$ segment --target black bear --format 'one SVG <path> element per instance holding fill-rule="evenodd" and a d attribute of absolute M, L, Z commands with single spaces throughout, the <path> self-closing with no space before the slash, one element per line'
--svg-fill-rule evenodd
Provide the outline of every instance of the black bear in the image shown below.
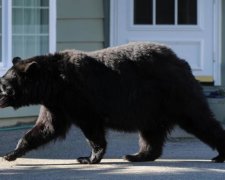
<path fill-rule="evenodd" d="M 216 162 L 224 162 L 225 158 L 225 132 L 219 122 L 214 117 L 203 94 L 202 88 L 192 74 L 190 67 L 187 62 L 177 57 L 175 53 L 169 48 L 163 45 L 152 43 L 146 43 L 138 42 L 105 49 L 92 52 L 85 52 L 73 50 L 68 50 L 51 54 L 33 57 L 22 61 L 18 57 L 13 59 L 13 65 L 0 80 L 0 108 L 11 106 L 16 109 L 23 106 L 28 106 L 34 104 L 41 104 L 41 110 L 35 126 L 22 137 L 19 141 L 16 149 L 4 156 L 5 160 L 12 161 L 28 152 L 41 146 L 58 137 L 64 137 L 72 124 L 78 126 L 82 131 L 88 140 L 92 148 L 91 156 L 78 158 L 79 163 L 99 163 L 104 155 L 106 148 L 106 144 L 105 133 L 108 128 L 128 132 L 138 131 L 140 136 L 140 149 L 138 153 L 134 155 L 126 155 L 125 158 L 129 161 L 153 161 L 160 157 L 164 143 L 168 135 L 176 124 L 188 132 L 193 134 L 205 143 L 218 151 L 219 155 L 212 160 Z"/>

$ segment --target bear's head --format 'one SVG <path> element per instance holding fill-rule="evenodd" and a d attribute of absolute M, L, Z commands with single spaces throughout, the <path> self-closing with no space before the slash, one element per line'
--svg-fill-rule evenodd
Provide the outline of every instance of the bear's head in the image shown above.
<path fill-rule="evenodd" d="M 30 60 L 29 61 L 21 60 L 21 58 L 17 57 L 16 56 L 13 60 L 13 65 L 0 79 L 0 107 L 2 108 L 10 106 L 16 108 L 27 105 L 31 104 L 35 104 L 35 102 L 30 102 L 31 95 L 28 93 L 32 89 L 34 85 L 36 80 L 34 75 L 37 71 L 39 65 L 36 61 Z M 33 97 L 35 95 L 33 94 L 32 94 Z"/>

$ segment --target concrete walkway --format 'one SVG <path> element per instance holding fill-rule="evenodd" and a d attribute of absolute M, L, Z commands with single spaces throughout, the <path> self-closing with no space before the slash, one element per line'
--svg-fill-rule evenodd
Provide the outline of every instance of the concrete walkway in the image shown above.
<path fill-rule="evenodd" d="M 82 134 L 79 129 L 72 128 L 65 141 L 57 141 L 35 151 L 30 152 L 24 157 L 12 162 L 8 162 L 0 158 L 0 179 L 6 180 L 9 179 L 18 179 L 22 180 L 43 179 L 99 179 L 148 179 L 152 180 L 157 179 L 183 179 L 194 180 L 206 179 L 214 180 L 216 179 L 221 180 L 225 179 L 225 163 L 214 163 L 210 162 L 211 158 L 217 155 L 217 153 L 204 144 L 197 140 L 192 138 L 173 138 L 168 141 L 165 146 L 164 152 L 161 158 L 154 162 L 136 163 L 132 163 L 122 160 L 123 155 L 136 152 L 138 148 L 138 139 L 137 134 L 127 134 L 115 132 L 109 132 L 107 137 L 108 141 L 108 147 L 106 155 L 100 164 L 96 165 L 81 165 L 77 163 L 76 158 L 80 156 L 88 155 L 90 150 Z M 0 157 L 15 147 L 18 140 L 26 130 L 17 130 L 15 131 L 0 132 Z"/>

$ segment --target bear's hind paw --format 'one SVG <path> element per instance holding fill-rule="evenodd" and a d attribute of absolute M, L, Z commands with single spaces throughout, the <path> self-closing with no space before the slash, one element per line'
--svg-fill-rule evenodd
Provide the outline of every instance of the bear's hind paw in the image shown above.
<path fill-rule="evenodd" d="M 219 163 L 223 163 L 225 161 L 225 157 L 220 155 L 217 156 L 212 159 L 212 162 Z"/>
<path fill-rule="evenodd" d="M 141 162 L 150 161 L 154 161 L 160 156 L 155 154 L 149 153 L 136 153 L 138 154 L 131 155 L 127 155 L 123 157 L 124 159 L 129 161 L 132 162 Z"/>

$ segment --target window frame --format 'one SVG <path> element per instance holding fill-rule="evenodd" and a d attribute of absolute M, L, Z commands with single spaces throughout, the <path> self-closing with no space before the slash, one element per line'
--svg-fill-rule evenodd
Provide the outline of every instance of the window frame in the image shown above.
<path fill-rule="evenodd" d="M 12 16 L 12 0 L 2 0 L 2 48 L 2 58 L 1 56 L 2 61 L 0 63 L 0 75 L 2 75 L 12 64 Z M 56 1 L 54 0 L 49 0 L 49 48 L 49 53 L 54 53 L 56 50 Z"/>
<path fill-rule="evenodd" d="M 181 31 L 202 30 L 203 28 L 203 17 L 201 13 L 202 12 L 201 8 L 204 6 L 200 5 L 205 2 L 201 0 L 197 0 L 197 24 L 195 25 L 186 25 L 178 24 L 178 17 L 177 4 L 177 0 L 175 0 L 175 24 L 166 25 L 160 24 L 156 24 L 156 10 L 154 7 L 156 7 L 155 0 L 153 0 L 153 20 L 153 24 L 148 24 L 144 25 L 140 24 L 134 24 L 134 0 L 130 1 L 129 2 L 128 8 L 129 7 L 128 13 L 129 13 L 127 17 L 129 18 L 128 20 L 129 24 L 128 25 L 128 29 L 132 31 L 132 30 L 136 31 L 137 30 L 141 31 L 142 29 L 143 31 L 150 30 L 169 31 L 179 30 Z"/>

